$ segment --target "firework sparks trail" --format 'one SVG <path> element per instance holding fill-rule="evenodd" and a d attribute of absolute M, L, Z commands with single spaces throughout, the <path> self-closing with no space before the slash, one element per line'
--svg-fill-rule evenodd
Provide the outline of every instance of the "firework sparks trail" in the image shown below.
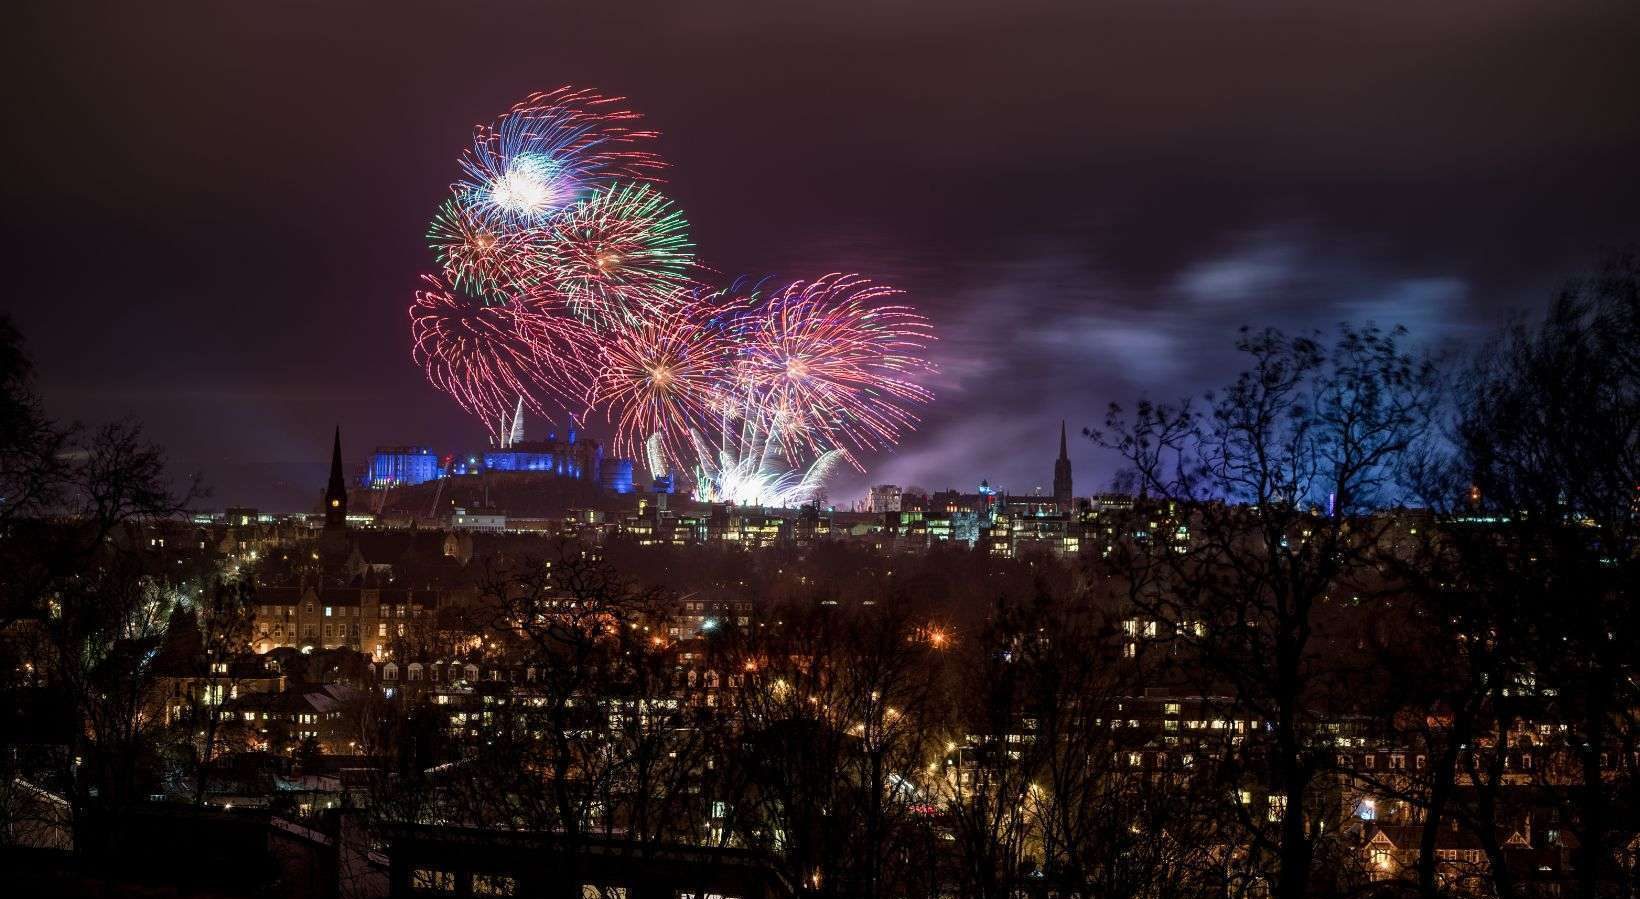
<path fill-rule="evenodd" d="M 769 296 L 761 319 L 748 331 L 738 373 L 766 412 L 784 423 L 776 435 L 789 459 L 795 460 L 805 453 L 842 449 L 849 463 L 863 470 L 855 452 L 892 446 L 920 421 L 912 408 L 929 401 L 933 394 L 911 378 L 934 370 L 921 353 L 934 336 L 928 321 L 909 306 L 881 302 L 900 292 L 850 274 L 830 274 L 809 282 L 797 281 Z"/>
<path fill-rule="evenodd" d="M 617 455 L 637 457 L 650 437 L 656 436 L 660 454 L 672 469 L 687 469 L 684 454 L 690 432 L 710 420 L 720 405 L 734 346 L 723 331 L 703 326 L 702 311 L 697 305 L 685 303 L 677 308 L 663 308 L 603 336 L 601 369 L 594 382 L 589 405 L 606 409 L 606 419 L 615 425 L 613 448 Z"/>
<path fill-rule="evenodd" d="M 512 296 L 528 288 L 528 261 L 534 257 L 540 242 L 537 230 L 513 228 L 499 216 L 464 197 L 456 196 L 442 203 L 429 226 L 427 240 L 449 282 L 454 288 L 492 303 L 505 303 Z"/>
<path fill-rule="evenodd" d="M 715 447 L 698 431 L 691 434 L 698 463 L 694 469 L 695 499 L 706 502 L 730 502 L 738 505 L 789 508 L 816 501 L 826 480 L 845 455 L 841 450 L 826 450 L 805 465 L 792 465 L 784 458 L 778 437 L 781 423 L 748 404 L 725 409 Z"/>
<path fill-rule="evenodd" d="M 530 256 L 530 264 L 537 279 L 565 298 L 572 313 L 595 327 L 606 328 L 635 322 L 688 285 L 694 257 L 686 220 L 672 202 L 646 184 L 620 184 L 601 189 L 568 209 L 543 230 L 548 234 L 541 251 Z"/>
<path fill-rule="evenodd" d="M 423 276 L 427 288 L 417 291 L 410 312 L 413 345 L 412 356 L 423 368 L 430 383 L 453 398 L 465 410 L 477 416 L 498 440 L 507 429 L 515 403 L 521 398 L 529 409 L 544 416 L 550 414 L 539 399 L 547 395 L 572 416 L 581 413 L 580 400 L 587 386 L 576 349 L 584 339 L 568 321 L 531 311 L 518 305 L 492 306 L 470 299 L 433 276 Z"/>
<path fill-rule="evenodd" d="M 619 180 L 650 181 L 665 164 L 656 154 L 634 148 L 636 143 L 653 138 L 656 133 L 632 128 L 640 115 L 620 107 L 623 98 L 604 97 L 590 90 L 565 87 L 531 95 L 494 123 L 475 129 L 473 144 L 461 157 L 464 178 L 455 185 L 455 193 L 518 227 L 533 227 L 589 194 L 603 181 Z"/>

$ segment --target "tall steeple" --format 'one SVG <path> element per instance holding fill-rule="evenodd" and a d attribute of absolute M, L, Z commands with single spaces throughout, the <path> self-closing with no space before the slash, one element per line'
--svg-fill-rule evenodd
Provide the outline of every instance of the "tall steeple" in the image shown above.
<path fill-rule="evenodd" d="M 345 479 L 343 475 L 339 424 L 335 432 L 330 475 L 325 497 L 325 530 L 345 530 L 347 511 L 347 492 Z"/>
<path fill-rule="evenodd" d="M 1071 464 L 1068 455 L 1066 423 L 1062 419 L 1059 455 L 1054 468 L 1054 486 L 1053 490 L 1055 502 L 1061 512 L 1068 512 L 1072 510 L 1073 496 Z"/>

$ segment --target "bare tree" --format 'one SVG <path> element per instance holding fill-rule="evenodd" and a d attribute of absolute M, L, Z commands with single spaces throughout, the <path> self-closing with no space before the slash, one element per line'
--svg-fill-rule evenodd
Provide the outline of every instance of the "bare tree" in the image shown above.
<path fill-rule="evenodd" d="M 1636 685 L 1633 648 L 1640 640 L 1635 584 L 1640 583 L 1640 542 L 1634 487 L 1640 483 L 1640 258 L 1633 251 L 1613 257 L 1600 275 L 1571 281 L 1540 324 L 1517 323 L 1489 348 L 1461 386 L 1452 473 L 1468 480 L 1465 511 L 1475 526 L 1459 532 L 1465 581 L 1495 608 L 1513 668 L 1511 688 L 1536 697 L 1574 730 L 1568 749 L 1578 760 L 1560 794 L 1574 812 L 1572 823 L 1581 847 L 1578 868 L 1581 894 L 1592 898 L 1610 883 L 1634 884 L 1633 860 L 1623 861 L 1616 835 L 1634 830 L 1636 821 L 1613 818 L 1624 783 L 1632 784 L 1640 693 Z"/>
<path fill-rule="evenodd" d="M 1280 804 L 1271 875 L 1276 896 L 1290 899 L 1308 894 L 1319 844 L 1339 831 L 1327 817 L 1317 779 L 1335 759 L 1321 735 L 1321 717 L 1345 692 L 1327 642 L 1349 628 L 1350 603 L 1359 582 L 1373 579 L 1372 557 L 1386 523 L 1370 514 L 1389 500 L 1399 472 L 1431 424 L 1428 409 L 1434 390 L 1433 367 L 1410 356 L 1398 343 L 1403 332 L 1342 328 L 1330 348 L 1311 337 L 1290 337 L 1277 331 L 1244 332 L 1238 346 L 1250 359 L 1250 367 L 1198 410 L 1193 404 L 1141 405 L 1132 417 L 1114 405 L 1097 440 L 1121 453 L 1150 503 L 1172 503 L 1173 515 L 1164 529 L 1141 528 L 1121 559 L 1136 588 L 1131 597 L 1141 613 L 1160 623 L 1165 637 L 1188 648 L 1204 673 L 1230 687 L 1240 710 L 1270 730 L 1260 741 L 1265 782 Z"/>

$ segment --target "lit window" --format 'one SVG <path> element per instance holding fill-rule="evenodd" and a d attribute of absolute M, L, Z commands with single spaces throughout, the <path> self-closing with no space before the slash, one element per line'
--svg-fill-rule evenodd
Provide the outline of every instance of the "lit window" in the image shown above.
<path fill-rule="evenodd" d="M 453 894 L 455 889 L 455 877 L 453 872 L 441 870 L 424 868 L 417 868 L 412 870 L 411 881 L 412 890 L 428 893 L 447 894 Z"/>
<path fill-rule="evenodd" d="M 517 886 L 516 879 L 507 875 L 478 873 L 473 875 L 472 891 L 474 895 L 495 896 L 514 896 L 517 892 Z"/>

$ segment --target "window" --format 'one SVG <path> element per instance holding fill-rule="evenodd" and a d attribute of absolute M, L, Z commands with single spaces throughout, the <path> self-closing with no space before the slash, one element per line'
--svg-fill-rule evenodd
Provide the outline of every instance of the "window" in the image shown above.
<path fill-rule="evenodd" d="M 324 611 L 323 613 L 325 617 L 333 617 L 333 607 L 328 605 L 324 607 Z"/>
<path fill-rule="evenodd" d="M 1390 756 L 1390 768 L 1397 770 L 1404 770 L 1406 766 L 1406 760 L 1404 754 L 1395 753 Z"/>
<path fill-rule="evenodd" d="M 441 894 L 453 894 L 455 889 L 455 877 L 453 872 L 435 869 L 423 868 L 412 869 L 411 880 L 411 889 L 418 892 Z"/>
<path fill-rule="evenodd" d="M 478 873 L 473 875 L 472 891 L 474 895 L 485 896 L 515 896 L 517 892 L 517 883 L 515 878 L 507 875 Z"/>
<path fill-rule="evenodd" d="M 387 623 L 383 622 L 378 624 L 378 637 L 384 637 L 388 636 L 387 627 Z"/>

